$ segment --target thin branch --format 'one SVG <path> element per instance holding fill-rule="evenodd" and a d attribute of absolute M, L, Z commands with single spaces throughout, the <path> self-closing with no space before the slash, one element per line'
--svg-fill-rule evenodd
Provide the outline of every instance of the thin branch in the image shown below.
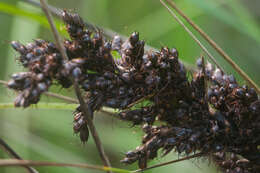
<path fill-rule="evenodd" d="M 197 38 L 185 25 L 172 10 L 162 1 L 164 0 L 160 0 L 161 3 L 167 10 L 171 15 L 185 30 L 192 38 L 199 46 L 217 66 L 222 72 L 223 70 L 219 64 L 217 62 L 213 56 L 206 48 Z"/>
<path fill-rule="evenodd" d="M 260 94 L 260 89 L 254 81 L 238 66 L 224 50 L 209 36 L 196 24 L 186 15 L 179 9 L 173 1 L 167 0 L 166 0 L 168 4 L 178 12 L 193 28 L 211 45 L 226 61 L 242 76 L 248 83 L 250 85 Z"/>
<path fill-rule="evenodd" d="M 69 60 L 69 58 L 67 56 L 64 45 L 63 44 L 56 28 L 51 16 L 51 12 L 50 14 L 47 4 L 45 0 L 40 0 L 42 9 L 44 12 L 47 18 L 49 23 L 54 36 L 56 41 L 56 43 L 61 54 L 64 59 L 65 60 Z"/>
<path fill-rule="evenodd" d="M 77 100 L 73 98 L 69 97 L 54 93 L 50 92 L 44 92 L 43 94 L 47 96 L 53 97 L 67 102 L 72 103 L 78 104 L 79 103 L 78 100 Z M 7 87 L 8 83 L 7 81 L 1 80 L 0 79 L 0 84 L 1 84 Z"/>
<path fill-rule="evenodd" d="M 63 11 L 60 9 L 59 9 L 47 4 L 48 9 L 52 12 L 51 13 L 59 17 L 61 17 Z M 35 0 L 21 0 L 26 2 L 37 7 L 40 7 L 41 9 L 41 5 L 39 1 Z"/>
<path fill-rule="evenodd" d="M 87 164 L 80 164 L 66 163 L 62 163 L 43 161 L 36 161 L 26 160 L 8 159 L 0 159 L 0 167 L 5 166 L 41 166 L 58 167 L 69 167 L 84 168 L 96 170 L 108 171 L 108 170 L 119 173 L 130 173 L 130 171 L 125 170 L 117 168 L 106 167 L 102 166 L 98 166 Z"/>
<path fill-rule="evenodd" d="M 111 167 L 110 166 L 111 164 L 106 155 L 100 139 L 92 120 L 93 114 L 93 113 L 90 109 L 89 105 L 86 104 L 82 96 L 81 97 L 80 89 L 76 80 L 74 80 L 74 88 L 79 101 L 81 110 L 82 110 L 83 114 L 86 119 L 87 123 L 92 135 L 101 158 L 105 166 Z M 68 60 L 67 54 L 66 53 L 65 48 L 62 42 L 57 30 L 55 26 L 52 18 L 48 8 L 47 4 L 45 0 L 40 0 L 43 11 L 44 11 L 49 22 L 57 44 L 58 44 L 58 47 L 64 59 L 64 60 Z M 107 172 L 112 172 L 110 171 L 109 171 Z"/>
<path fill-rule="evenodd" d="M 101 158 L 105 166 L 111 167 L 110 164 L 110 162 L 107 156 L 106 155 L 100 139 L 95 127 L 92 120 L 93 114 L 93 113 L 90 108 L 90 106 L 86 104 L 82 96 L 81 95 L 79 87 L 77 82 L 74 82 L 74 86 L 76 94 L 80 103 L 80 108 L 83 113 L 84 117 L 85 116 L 87 123 L 92 135 L 95 142 Z"/>
<path fill-rule="evenodd" d="M 44 92 L 43 94 L 47 96 L 48 96 L 62 100 L 67 102 L 72 103 L 78 104 L 79 103 L 78 100 L 77 100 L 73 98 L 69 97 L 54 93 L 50 92 Z"/>
<path fill-rule="evenodd" d="M 194 158 L 200 157 L 204 155 L 204 153 L 200 152 L 202 153 L 199 153 L 189 156 L 179 159 L 170 161 L 169 162 L 165 162 L 160 164 L 154 165 L 153 166 L 142 169 L 139 169 L 131 172 L 134 173 L 141 172 L 155 168 L 164 166 L 174 163 L 182 161 L 187 160 Z"/>
<path fill-rule="evenodd" d="M 203 56 L 201 56 L 202 64 L 202 69 L 204 84 L 204 92 L 205 94 L 204 99 L 205 103 L 207 106 L 208 108 L 208 83 L 206 82 L 208 82 L 206 73 L 205 70 L 206 72 L 205 65 L 205 61 Z"/>
<path fill-rule="evenodd" d="M 0 80 L 0 84 L 7 86 L 8 82 L 4 81 L 5 80 Z"/>
<path fill-rule="evenodd" d="M 128 105 L 126 109 L 129 108 L 130 108 L 135 105 L 142 102 L 143 101 L 152 97 L 156 94 L 155 93 L 151 93 L 153 94 L 150 94 L 141 98 L 138 100 Z"/>
<path fill-rule="evenodd" d="M 10 155 L 10 156 L 19 160 L 24 160 L 8 145 L 1 137 L 0 139 L 0 147 Z M 38 173 L 38 171 L 31 167 L 27 165 L 24 165 L 26 166 L 22 166 L 28 171 L 26 172 L 33 173 Z"/>
<path fill-rule="evenodd" d="M 68 103 L 72 103 L 79 104 L 78 100 L 75 99 L 70 97 L 66 96 L 51 92 L 44 92 L 43 94 L 47 96 L 48 96 L 62 100 L 68 102 Z M 115 115 L 116 114 L 110 111 L 106 109 L 109 109 L 106 107 L 102 107 L 104 108 L 100 108 L 102 109 L 97 112 L 101 112 L 103 113 L 114 117 Z M 2 84 L 6 86 L 7 86 L 8 82 L 3 80 L 0 80 L 0 84 Z"/>

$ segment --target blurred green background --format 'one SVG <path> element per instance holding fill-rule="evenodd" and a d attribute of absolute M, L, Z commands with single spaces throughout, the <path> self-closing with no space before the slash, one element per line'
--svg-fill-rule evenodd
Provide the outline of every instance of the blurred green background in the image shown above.
<path fill-rule="evenodd" d="M 24 109 L 0 109 L 0 136 L 9 144 L 25 159 L 77 163 L 102 164 L 92 139 L 84 145 L 80 142 L 79 137 L 73 134 L 72 125 L 72 110 L 41 109 L 36 107 Z M 109 0 L 49 0 L 49 3 L 56 7 L 70 9 L 78 13 L 86 20 L 103 28 L 107 28 L 124 35 L 128 35 L 135 31 L 139 31 L 141 38 L 145 40 L 147 44 L 158 49 L 162 46 L 177 47 L 181 60 L 193 65 L 202 52 L 197 45 L 171 17 L 158 0 Z M 209 34 L 233 59 L 260 86 L 260 61 L 259 57 L 260 49 L 260 13 L 258 8 L 260 4 L 260 0 L 176 0 L 177 5 Z M 23 70 L 16 60 L 17 54 L 11 48 L 9 43 L 13 40 L 18 40 L 24 43 L 30 42 L 37 37 L 49 40 L 54 40 L 42 18 L 32 18 L 33 14 L 43 15 L 40 9 L 26 3 L 21 0 L 0 0 L 0 56 L 1 60 L 0 79 L 8 80 L 11 74 Z M 133 127 L 129 124 L 108 116 L 97 113 L 95 117 L 95 123 L 113 167 L 133 170 L 137 168 L 136 164 L 128 166 L 119 163 L 126 151 L 133 149 L 140 144 L 142 134 L 139 127 Z M 151 170 L 146 172 L 173 172 L 186 173 L 190 172 L 197 173 L 216 173 L 216 168 L 206 160 L 201 160 L 186 161 L 168 166 Z M 99 172 L 101 171 L 86 170 L 75 168 L 38 167 L 39 172 Z M 13 92 L 0 85 L 0 103 L 11 103 L 15 96 Z M 226 62 L 214 52 L 212 48 L 208 48 L 227 72 L 234 73 L 242 84 L 244 83 Z M 165 157 L 150 161 L 149 165 L 161 163 L 179 157 L 173 153 Z M 51 91 L 74 97 L 72 89 L 64 90 L 57 86 L 51 88 Z M 20 167 L 13 168 L 0 168 L 0 173 L 11 172 L 18 173 L 26 171 Z M 42 95 L 42 102 L 52 103 L 61 101 Z M 6 4 L 12 5 L 11 8 L 18 8 L 28 13 L 27 17 L 21 12 L 7 8 Z M 6 153 L 0 151 L 0 158 L 9 158 Z"/>

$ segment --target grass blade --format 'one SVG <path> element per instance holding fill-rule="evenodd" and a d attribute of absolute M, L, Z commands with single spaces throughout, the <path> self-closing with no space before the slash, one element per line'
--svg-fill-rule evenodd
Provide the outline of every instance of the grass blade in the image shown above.
<path fill-rule="evenodd" d="M 41 25 L 42 26 L 49 29 L 50 28 L 47 20 L 41 13 L 37 13 L 31 12 L 15 6 L 15 5 L 10 4 L 2 2 L 0 2 L 0 12 L 4 13 L 9 15 L 22 17 L 26 19 L 29 19 L 35 21 Z M 59 20 L 55 19 L 55 24 L 58 29 L 58 30 L 63 36 L 67 36 L 67 34 L 64 28 L 65 28 L 63 23 Z"/>

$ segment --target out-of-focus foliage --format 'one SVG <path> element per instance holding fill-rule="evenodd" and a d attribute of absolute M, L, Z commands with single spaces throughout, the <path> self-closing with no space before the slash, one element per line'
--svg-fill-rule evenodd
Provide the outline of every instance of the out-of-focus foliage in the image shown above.
<path fill-rule="evenodd" d="M 48 109 L 37 109 L 37 104 L 35 109 L 4 109 L 0 111 L 0 134 L 24 159 L 55 161 L 77 163 L 102 164 L 92 139 L 85 145 L 81 144 L 79 138 L 73 134 L 72 125 L 72 110 Z M 126 36 L 135 31 L 139 31 L 141 37 L 148 44 L 158 49 L 162 46 L 176 47 L 182 60 L 191 64 L 202 54 L 201 50 L 182 28 L 175 22 L 157 0 L 134 0 L 130 1 L 114 0 L 79 0 L 75 1 L 63 0 L 53 0 L 48 2 L 59 8 L 70 9 L 78 13 L 86 20 L 102 28 L 108 28 Z M 209 34 L 233 59 L 243 69 L 251 76 L 256 83 L 260 85 L 259 67 L 260 63 L 259 55 L 260 45 L 260 15 L 255 7 L 260 5 L 259 0 L 219 0 L 176 0 L 177 5 Z M 47 24 L 40 9 L 17 0 L 1 0 L 0 5 L 0 54 L 1 60 L 0 79 L 7 80 L 13 72 L 21 71 L 21 67 L 15 60 L 16 55 L 8 43 L 13 40 L 18 40 L 24 43 L 29 42 L 36 38 L 41 38 L 49 40 L 53 40 L 50 30 L 46 28 Z M 113 167 L 117 167 L 131 170 L 136 169 L 138 165 L 128 166 L 122 165 L 119 161 L 123 158 L 122 154 L 140 143 L 141 132 L 128 124 L 106 115 L 98 114 L 95 117 L 95 123 L 99 132 L 106 151 L 112 163 Z M 149 171 L 150 172 L 192 172 L 197 173 L 216 172 L 212 165 L 195 160 L 196 161 L 188 161 Z M 46 168 L 36 168 L 41 172 L 94 172 L 96 171 L 71 168 Z M 14 94 L 0 85 L 0 103 L 9 103 L 13 101 Z M 217 54 L 213 53 L 226 71 L 234 73 L 228 64 Z M 58 87 L 53 87 L 51 91 L 70 96 L 74 96 L 72 90 L 62 90 Z M 14 168 L 0 168 L 0 172 L 24 172 L 23 168 L 16 167 Z M 173 154 L 164 158 L 152 161 L 149 165 L 163 162 L 178 157 Z M 42 100 L 46 102 L 60 102 L 59 100 L 44 96 Z M 0 151 L 0 157 L 8 158 L 6 154 Z M 64 30 L 61 26 L 59 29 Z M 208 49 L 213 52 L 212 48 Z"/>

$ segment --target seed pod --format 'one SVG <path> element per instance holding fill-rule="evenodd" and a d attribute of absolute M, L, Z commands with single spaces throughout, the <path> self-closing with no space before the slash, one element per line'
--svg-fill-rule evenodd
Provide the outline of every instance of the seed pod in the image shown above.
<path fill-rule="evenodd" d="M 88 141 L 89 135 L 89 131 L 87 126 L 86 125 L 81 128 L 79 134 L 80 132 L 80 140 L 84 143 L 86 143 Z"/>

